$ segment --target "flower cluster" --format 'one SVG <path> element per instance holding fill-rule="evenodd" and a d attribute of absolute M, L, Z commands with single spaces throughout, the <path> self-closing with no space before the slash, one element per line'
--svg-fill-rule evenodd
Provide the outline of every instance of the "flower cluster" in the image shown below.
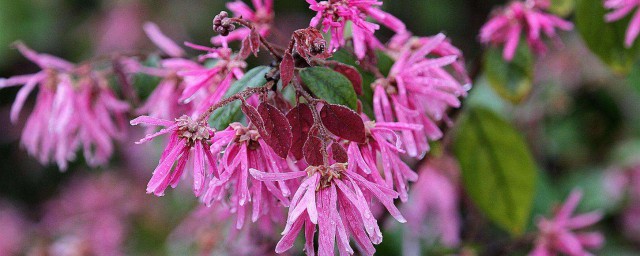
<path fill-rule="evenodd" d="M 347 41 L 344 36 L 348 24 L 351 24 L 353 48 L 357 57 L 361 59 L 364 58 L 368 51 L 383 48 L 379 40 L 374 36 L 374 32 L 381 27 L 377 24 L 367 21 L 369 17 L 381 23 L 395 32 L 400 34 L 406 32 L 406 27 L 403 22 L 390 14 L 383 11 L 378 8 L 383 2 L 376 0 L 366 0 L 362 1 L 350 0 L 332 0 L 326 1 L 306 0 L 311 5 L 310 8 L 318 13 L 311 21 L 310 25 L 314 27 L 321 25 L 324 32 L 331 32 L 331 50 L 335 50 L 345 45 Z"/>
<path fill-rule="evenodd" d="M 543 33 L 550 38 L 559 41 L 556 29 L 569 31 L 573 28 L 573 24 L 545 11 L 550 5 L 549 1 L 540 1 L 528 0 L 524 1 L 514 1 L 503 9 L 496 10 L 493 16 L 482 28 L 480 32 L 480 41 L 486 44 L 504 45 L 503 56 L 505 60 L 510 61 L 514 58 L 517 49 L 521 38 L 521 34 L 525 32 L 525 38 L 527 43 L 536 53 L 541 54 L 546 52 L 547 48 L 541 37 Z"/>
<path fill-rule="evenodd" d="M 374 91 L 373 103 L 376 121 L 397 122 L 420 125 L 424 129 L 402 131 L 402 140 L 409 156 L 422 158 L 429 149 L 429 140 L 438 140 L 444 135 L 438 125 L 442 122 L 448 122 L 447 112 L 449 108 L 456 108 L 461 106 L 460 98 L 465 97 L 470 87 L 470 80 L 465 71 L 461 52 L 446 41 L 444 34 L 439 34 L 433 37 L 415 38 L 405 35 L 398 35 L 391 43 L 389 52 L 391 56 L 396 56 L 396 60 L 387 77 L 378 79 L 371 85 Z M 426 101 L 425 97 L 431 99 Z"/>
<path fill-rule="evenodd" d="M 68 166 L 68 162 L 74 160 L 78 149 L 83 148 L 84 157 L 89 165 L 94 166 L 105 164 L 113 153 L 114 147 L 112 140 L 123 137 L 123 131 L 127 113 L 130 107 L 128 103 L 118 99 L 112 90 L 105 73 L 100 71 L 93 71 L 89 64 L 77 66 L 62 59 L 45 54 L 39 54 L 21 43 L 17 43 L 16 47 L 28 59 L 39 66 L 42 70 L 34 74 L 16 76 L 0 81 L 0 88 L 23 85 L 19 92 L 11 110 L 11 122 L 16 122 L 29 94 L 37 87 L 38 91 L 36 103 L 31 114 L 26 121 L 22 136 L 22 143 L 29 153 L 34 156 L 43 164 L 55 161 L 61 170 L 65 170 Z"/>
<path fill-rule="evenodd" d="M 253 8 L 238 0 L 227 5 L 234 15 L 222 12 L 213 18 L 213 30 L 219 34 L 211 39 L 212 47 L 186 42 L 185 46 L 204 53 L 194 58 L 188 57 L 185 50 L 161 32 L 157 24 L 144 24 L 145 33 L 162 53 L 120 56 L 111 60 L 113 68 L 101 71 L 93 61 L 79 66 L 51 56 L 36 53 L 22 45 L 17 45 L 24 55 L 44 70 L 34 75 L 14 77 L 1 81 L 1 87 L 25 84 L 14 104 L 11 119 L 15 120 L 30 91 L 39 88 L 35 109 L 27 122 L 23 141 L 28 151 L 46 162 L 54 159 L 63 170 L 79 148 L 84 148 L 85 157 L 90 164 L 104 164 L 113 151 L 112 140 L 121 136 L 120 123 L 130 111 L 128 102 L 118 99 L 108 83 L 107 74 L 119 76 L 124 96 L 134 90 L 126 91 L 134 75 L 143 74 L 159 78 L 160 83 L 139 105 L 137 97 L 130 98 L 136 117 L 129 124 L 148 126 L 148 133 L 138 144 L 166 136 L 166 145 L 147 185 L 147 193 L 160 196 L 186 178 L 192 181 L 193 193 L 208 208 L 196 212 L 200 214 L 221 214 L 212 221 L 225 221 L 235 216 L 234 228 L 240 230 L 249 220 L 267 230 L 274 230 L 288 208 L 282 237 L 275 247 L 277 254 L 289 250 L 304 227 L 306 254 L 332 255 L 336 247 L 344 255 L 355 254 L 352 239 L 364 255 L 375 254 L 374 244 L 382 243 L 382 233 L 378 221 L 379 210 L 385 208 L 398 222 L 407 222 L 395 204 L 395 199 L 406 203 L 410 198 L 409 182 L 419 181 L 419 176 L 405 160 L 410 158 L 421 160 L 429 150 L 429 143 L 444 137 L 443 127 L 450 125 L 449 111 L 460 106 L 471 85 L 461 51 L 441 34 L 430 37 L 413 37 L 401 21 L 380 9 L 382 2 L 375 0 L 351 0 L 307 1 L 317 14 L 311 21 L 311 27 L 294 31 L 287 46 L 275 45 L 268 40 L 273 20 L 273 0 L 253 0 Z M 335 51 L 348 47 L 363 69 L 329 59 Z M 262 49 L 274 59 L 270 65 L 247 70 L 249 57 L 258 55 Z M 380 42 L 373 33 L 381 27 L 368 19 L 372 18 L 397 34 L 387 43 Z M 363 93 L 363 86 L 370 86 L 374 92 L 373 101 L 367 103 L 374 115 L 368 116 L 358 95 Z M 389 73 L 384 76 L 377 65 L 377 54 L 388 55 L 394 62 Z M 362 75 L 366 71 L 377 78 L 370 84 L 363 84 Z M 323 92 L 330 85 L 322 83 L 333 83 L 340 95 Z M 331 32 L 331 41 L 327 43 L 321 31 Z M 229 47 L 231 41 L 241 41 L 238 50 Z M 150 65 L 140 59 L 154 60 Z M 319 245 L 314 245 L 316 231 Z M 256 239 L 250 235 L 242 239 Z"/>

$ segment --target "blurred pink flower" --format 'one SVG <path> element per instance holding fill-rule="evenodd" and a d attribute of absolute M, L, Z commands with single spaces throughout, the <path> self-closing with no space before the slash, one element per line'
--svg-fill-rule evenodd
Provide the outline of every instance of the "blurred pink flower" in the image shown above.
<path fill-rule="evenodd" d="M 61 194 L 46 204 L 44 217 L 41 224 L 44 231 L 51 236 L 52 242 L 48 250 L 51 255 L 124 255 L 124 247 L 129 227 L 128 219 L 141 204 L 136 198 L 131 196 L 130 186 L 127 181 L 111 174 L 104 174 L 99 176 L 88 176 L 74 180 L 65 186 Z"/>
<path fill-rule="evenodd" d="M 630 13 L 636 8 L 636 11 L 631 20 L 626 31 L 625 44 L 626 48 L 630 48 L 640 33 L 640 12 L 637 11 L 637 9 L 640 5 L 640 0 L 604 0 L 604 4 L 605 8 L 613 10 L 604 17 L 607 22 L 612 22 L 617 21 L 622 19 Z"/>
<path fill-rule="evenodd" d="M 158 196 L 163 196 L 166 189 L 169 185 L 175 188 L 182 177 L 187 164 L 193 169 L 193 191 L 196 196 L 200 196 L 205 189 L 205 185 L 216 169 L 216 162 L 210 151 L 208 142 L 210 138 L 214 134 L 214 130 L 207 125 L 206 121 L 198 122 L 192 119 L 188 116 L 183 116 L 172 121 L 159 119 L 146 116 L 141 116 L 129 122 L 133 125 L 137 125 L 141 124 L 155 126 L 164 126 L 165 128 L 156 133 L 148 135 L 136 143 L 139 144 L 149 141 L 160 135 L 170 133 L 169 143 L 164 150 L 157 166 L 147 186 L 147 193 L 152 193 Z M 170 171 L 174 169 L 173 173 Z"/>
<path fill-rule="evenodd" d="M 620 219 L 623 233 L 627 238 L 636 242 L 640 242 L 640 212 L 640 164 L 635 163 L 624 168 L 618 167 L 608 171 L 604 181 L 605 189 L 610 199 L 611 199 L 617 202 L 624 202 Z"/>
<path fill-rule="evenodd" d="M 456 247 L 460 242 L 460 234 L 461 224 L 459 204 L 459 186 L 458 182 L 459 168 L 455 159 L 447 156 L 437 158 L 433 158 L 421 165 L 418 170 L 419 176 L 418 181 L 413 185 L 410 196 L 410 200 L 402 206 L 401 210 L 406 217 L 408 224 L 405 230 L 403 251 L 405 255 L 420 255 L 421 242 L 424 238 L 430 241 L 438 241 L 442 244 L 449 247 Z"/>
<path fill-rule="evenodd" d="M 105 16 L 100 19 L 97 29 L 99 31 L 95 33 L 97 41 L 96 44 L 96 52 L 99 54 L 107 54 L 120 51 L 120 52 L 135 49 L 143 38 L 142 32 L 140 28 L 142 24 L 141 18 L 144 16 L 144 6 L 135 1 L 131 1 L 123 4 L 117 4 L 108 10 Z"/>
<path fill-rule="evenodd" d="M 586 249 L 596 249 L 602 246 L 604 242 L 604 236 L 598 232 L 574 232 L 577 230 L 591 226 L 598 222 L 603 216 L 600 212 L 592 212 L 575 216 L 571 216 L 576 208 L 582 196 L 582 192 L 578 190 L 573 190 L 566 202 L 556 211 L 555 216 L 551 219 L 542 218 L 538 221 L 537 225 L 540 232 L 533 250 L 529 255 L 534 256 L 556 255 L 562 253 L 573 256 L 586 255 L 590 255 Z"/>
<path fill-rule="evenodd" d="M 333 51 L 346 44 L 344 33 L 348 23 L 350 23 L 352 32 L 353 45 L 356 56 L 360 59 L 364 58 L 368 49 L 373 49 L 382 48 L 382 44 L 374 37 L 374 32 L 381 27 L 377 24 L 367 21 L 367 16 L 380 23 L 397 33 L 402 33 L 406 32 L 406 27 L 403 22 L 390 14 L 378 9 L 382 5 L 382 1 L 372 0 L 332 0 L 326 1 L 306 0 L 311 5 L 310 8 L 318 13 L 310 22 L 310 26 L 314 27 L 321 25 L 324 33 L 331 32 L 331 44 L 330 49 Z"/>
<path fill-rule="evenodd" d="M 191 113 L 193 106 L 189 103 L 183 103 L 179 100 L 184 90 L 187 85 L 184 79 L 178 76 L 178 72 L 185 70 L 203 68 L 197 62 L 184 58 L 185 53 L 183 49 L 165 35 L 164 35 L 156 24 L 148 22 L 144 25 L 144 29 L 147 35 L 159 49 L 171 57 L 160 60 L 159 67 L 148 67 L 144 66 L 136 60 L 130 59 L 126 62 L 127 73 L 134 74 L 141 73 L 162 78 L 154 90 L 144 103 L 144 104 L 137 109 L 136 113 L 140 115 L 147 115 L 151 117 L 162 119 L 169 119 Z"/>
<path fill-rule="evenodd" d="M 232 11 L 235 17 L 240 17 L 251 22 L 257 31 L 261 36 L 266 37 L 269 35 L 273 21 L 274 16 L 273 11 L 273 0 L 252 0 L 255 11 L 250 8 L 247 4 L 239 0 L 227 3 L 226 5 L 228 9 Z M 219 35 L 211 38 L 211 42 L 215 45 L 221 45 L 225 46 L 229 42 L 242 40 L 250 35 L 251 31 L 250 28 L 242 27 L 232 31 L 226 36 Z"/>
<path fill-rule="evenodd" d="M 0 200 L 0 227 L 2 227 L 2 234 L 0 237 L 0 255 L 18 255 L 23 250 L 25 241 L 27 241 L 29 229 L 29 222 L 23 217 L 24 215 L 19 210 L 9 203 Z"/>
<path fill-rule="evenodd" d="M 511 61 L 515 55 L 522 33 L 524 32 L 528 44 L 538 55 L 546 52 L 547 48 L 541 37 L 541 32 L 550 38 L 560 42 L 555 29 L 565 30 L 567 31 L 573 29 L 573 24 L 558 17 L 552 14 L 545 13 L 544 10 L 549 6 L 547 1 L 529 1 L 524 2 L 514 1 L 505 8 L 497 10 L 492 17 L 481 29 L 479 38 L 481 42 L 487 44 L 504 44 L 503 54 L 504 60 Z"/>
<path fill-rule="evenodd" d="M 227 207 L 209 207 L 202 205 L 195 208 L 171 233 L 168 240 L 171 244 L 178 246 L 185 244 L 195 244 L 200 255 L 216 255 L 220 254 L 227 255 L 268 255 L 273 254 L 272 252 L 277 241 L 274 240 L 277 234 L 272 220 L 282 219 L 283 211 L 270 212 L 271 218 L 261 218 L 258 222 L 253 225 L 244 226 L 241 230 L 236 228 L 231 218 L 232 214 Z"/>
<path fill-rule="evenodd" d="M 462 65 L 457 62 L 460 57 L 458 51 L 445 42 L 445 35 L 439 34 L 433 37 L 419 41 L 425 44 L 418 44 L 418 48 L 411 40 L 397 40 L 405 42 L 403 46 L 395 46 L 397 58 L 387 78 L 379 79 L 372 84 L 374 88 L 374 95 L 373 104 L 376 121 L 383 122 L 397 122 L 422 125 L 423 129 L 402 131 L 402 140 L 408 155 L 412 157 L 422 157 L 429 149 L 429 140 L 439 140 L 443 135 L 437 123 L 441 121 L 449 122 L 446 113 L 448 109 L 460 107 L 460 97 L 465 97 L 471 86 Z M 448 72 L 448 65 L 460 70 L 455 76 Z M 438 57 L 430 57 L 434 54 Z"/>
<path fill-rule="evenodd" d="M 124 138 L 123 132 L 125 121 L 124 115 L 128 112 L 130 106 L 126 102 L 119 100 L 111 90 L 106 77 L 102 72 L 90 70 L 89 66 L 76 66 L 62 59 L 45 54 L 37 53 L 20 42 L 16 46 L 25 57 L 44 69 L 36 74 L 16 76 L 6 79 L 0 80 L 0 88 L 25 84 L 19 92 L 11 110 L 11 122 L 16 122 L 29 94 L 37 87 L 39 88 L 35 106 L 24 127 L 22 137 L 22 143 L 30 154 L 36 157 L 44 164 L 55 160 L 61 170 L 66 170 L 69 161 L 74 160 L 76 151 L 82 146 L 85 158 L 90 166 L 95 166 L 107 163 L 114 150 L 112 140 Z"/>

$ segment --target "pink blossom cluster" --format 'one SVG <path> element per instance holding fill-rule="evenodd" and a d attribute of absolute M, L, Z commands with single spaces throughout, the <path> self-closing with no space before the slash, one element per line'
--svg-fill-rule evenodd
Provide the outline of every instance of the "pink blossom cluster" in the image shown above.
<path fill-rule="evenodd" d="M 545 12 L 550 5 L 550 1 L 539 1 L 528 0 L 524 1 L 514 1 L 504 8 L 496 10 L 491 18 L 481 29 L 479 37 L 481 42 L 486 44 L 503 45 L 503 56 L 505 60 L 511 61 L 514 57 L 523 33 L 527 44 L 536 54 L 541 54 L 547 52 L 547 47 L 542 40 L 543 34 L 559 43 L 560 43 L 556 30 L 563 30 L 567 31 L 573 29 L 573 24 L 554 15 Z"/>
<path fill-rule="evenodd" d="M 529 255 L 532 256 L 546 256 L 557 255 L 560 253 L 573 256 L 591 255 L 587 249 L 596 249 L 602 246 L 604 242 L 604 238 L 602 234 L 598 232 L 588 232 L 576 231 L 593 225 L 602 219 L 602 213 L 598 211 L 572 216 L 582 197 L 582 192 L 579 190 L 574 190 L 563 205 L 556 210 L 553 219 L 542 218 L 538 220 L 537 226 L 540 232 L 537 238 L 534 249 Z"/>
<path fill-rule="evenodd" d="M 395 204 L 395 198 L 406 203 L 410 198 L 409 182 L 420 181 L 420 177 L 404 160 L 421 160 L 429 150 L 429 143 L 445 136 L 442 127 L 450 125 L 449 110 L 460 106 L 471 85 L 461 52 L 441 34 L 431 37 L 413 37 L 398 19 L 379 9 L 382 2 L 374 0 L 307 1 L 318 14 L 311 21 L 312 27 L 295 31 L 287 48 L 272 45 L 267 39 L 273 18 L 273 0 L 254 0 L 254 10 L 240 0 L 227 5 L 235 17 L 223 11 L 213 19 L 213 27 L 221 35 L 212 38 L 213 47 L 184 43 L 187 47 L 204 52 L 196 58 L 187 57 L 184 49 L 162 33 L 156 24 L 146 23 L 143 29 L 161 51 L 162 58 L 151 66 L 143 65 L 138 55 L 117 58 L 113 69 L 101 70 L 88 64 L 76 65 L 52 56 L 36 53 L 22 45 L 17 45 L 24 55 L 44 70 L 33 75 L 12 77 L 1 81 L 0 87 L 26 84 L 19 93 L 11 114 L 14 121 L 30 92 L 37 86 L 39 90 L 35 108 L 28 120 L 24 131 L 23 142 L 29 152 L 44 162 L 56 161 L 62 170 L 81 147 L 89 164 L 104 164 L 113 152 L 112 140 L 121 137 L 121 122 L 131 110 L 128 103 L 118 99 L 107 81 L 106 74 L 118 75 L 122 83 L 130 82 L 132 75 L 143 74 L 159 77 L 161 81 L 149 97 L 132 111 L 140 116 L 130 121 L 131 125 L 147 125 L 149 134 L 136 143 L 145 143 L 163 136 L 166 144 L 146 189 L 147 193 L 162 196 L 169 187 L 175 188 L 184 179 L 189 179 L 195 196 L 205 205 L 217 210 L 203 209 L 195 214 L 216 214 L 214 220 L 226 221 L 235 216 L 234 228 L 239 230 L 250 220 L 267 232 L 276 228 L 271 224 L 284 222 L 283 236 L 273 249 L 279 254 L 293 247 L 299 232 L 304 233 L 306 254 L 332 255 L 336 249 L 343 255 L 353 255 L 358 248 L 363 255 L 375 254 L 374 244 L 382 243 L 382 234 L 377 218 L 382 207 L 401 224 L 407 221 Z M 88 244 L 92 250 L 112 255 L 122 253 L 114 249 L 122 242 L 123 224 L 118 221 L 119 210 L 103 208 L 112 201 L 100 197 L 87 185 L 81 185 L 81 201 L 69 203 L 64 199 L 54 205 L 62 209 L 48 217 L 54 225 L 69 225 L 66 218 L 76 218 L 84 227 L 78 235 L 59 241 L 63 249 Z M 342 74 L 350 81 L 354 91 L 362 91 L 362 79 L 356 68 L 328 59 L 335 50 L 348 46 L 344 33 L 352 31 L 351 40 L 355 58 L 374 63 L 365 67 L 378 78 L 371 86 L 374 90 L 373 108 L 375 116 L 366 116 L 360 107 L 333 104 L 305 88 L 301 73 L 304 68 L 319 66 Z M 425 177 L 416 193 L 438 191 L 452 195 L 417 199 L 441 208 L 441 217 L 452 224 L 440 227 L 449 245 L 457 243 L 457 218 L 451 211 L 457 201 L 454 181 L 432 189 L 430 181 L 449 180 L 430 167 L 424 167 Z M 259 87 L 249 86 L 240 92 L 231 87 L 245 76 L 247 59 L 265 49 L 274 60 L 268 73 L 251 79 L 266 81 Z M 236 102 L 244 117 L 219 130 L 213 129 L 213 113 Z M 386 77 L 375 67 L 374 50 L 379 50 L 394 59 L 395 63 Z M 388 44 L 381 43 L 373 34 L 380 27 L 367 19 L 375 20 L 397 33 Z M 296 99 L 286 101 L 282 89 L 293 86 Z M 331 42 L 327 43 L 316 26 L 332 34 Z M 242 40 L 239 51 L 232 50 L 227 42 Z M 123 196 L 121 191 L 110 191 L 113 196 Z M 89 223 L 85 217 L 104 220 Z M 79 216 L 75 210 L 87 211 L 87 215 Z M 242 238 L 254 242 L 255 238 L 249 235 Z M 100 227 L 108 232 L 96 232 Z"/>
<path fill-rule="evenodd" d="M 401 132 L 401 138 L 408 155 L 412 157 L 421 158 L 429 151 L 429 141 L 439 140 L 444 135 L 438 124 L 449 122 L 447 111 L 451 108 L 457 108 L 461 106 L 460 99 L 466 96 L 471 84 L 465 69 L 461 51 L 451 45 L 443 34 L 430 37 L 414 38 L 407 34 L 400 34 L 393 38 L 388 51 L 389 55 L 395 57 L 395 62 L 386 78 L 380 78 L 371 85 L 374 90 L 374 96 L 373 103 L 376 121 L 397 122 L 419 125 L 424 128 L 417 130 L 406 130 Z"/>
<path fill-rule="evenodd" d="M 406 32 L 406 27 L 403 22 L 390 14 L 378 9 L 382 5 L 382 1 L 374 0 L 330 0 L 326 1 L 306 0 L 311 5 L 310 9 L 317 12 L 316 16 L 312 19 L 310 25 L 314 27 L 321 25 L 322 29 L 325 33 L 330 32 L 331 36 L 331 50 L 335 50 L 346 45 L 347 41 L 344 35 L 349 23 L 351 26 L 352 40 L 354 52 L 359 59 L 364 58 L 368 51 L 378 49 L 384 48 L 378 39 L 374 36 L 374 32 L 380 29 L 380 25 L 367 21 L 367 18 L 371 18 L 397 33 L 402 33 Z"/>
<path fill-rule="evenodd" d="M 16 122 L 23 107 L 30 93 L 38 88 L 37 100 L 34 107 L 26 122 L 22 135 L 22 143 L 28 152 L 44 164 L 51 162 L 56 162 L 60 169 L 65 170 L 68 166 L 68 162 L 76 159 L 76 151 L 83 149 L 84 158 L 91 167 L 104 164 L 108 161 L 114 150 L 113 140 L 122 138 L 127 113 L 130 107 L 128 103 L 119 99 L 113 91 L 104 72 L 92 70 L 90 65 L 75 65 L 65 60 L 50 55 L 37 53 L 22 43 L 18 43 L 14 46 L 28 59 L 39 66 L 42 70 L 34 74 L 16 76 L 0 80 L 0 88 L 23 85 L 18 94 L 11 110 L 11 122 Z"/>
<path fill-rule="evenodd" d="M 443 34 L 430 38 L 397 37 L 387 50 L 398 59 L 388 78 L 382 78 L 375 84 L 377 91 L 383 88 L 383 94 L 377 93 L 376 97 L 387 101 L 376 106 L 377 122 L 327 103 L 294 108 L 276 100 L 273 106 L 269 95 L 241 97 L 242 109 L 248 120 L 247 124 L 233 123 L 223 130 L 217 131 L 209 126 L 207 119 L 208 109 L 227 100 L 221 98 L 228 90 L 235 73 L 241 73 L 244 66 L 233 64 L 242 61 L 243 54 L 233 55 L 228 47 L 214 48 L 190 45 L 206 52 L 201 59 L 212 58 L 219 60 L 214 67 L 178 71 L 176 76 L 184 78 L 185 88 L 179 101 L 186 102 L 197 93 L 205 100 L 193 100 L 193 112 L 173 120 L 147 116 L 141 116 L 131 121 L 132 126 L 140 124 L 165 127 L 158 132 L 147 136 L 139 142 L 144 142 L 164 134 L 169 134 L 169 143 L 163 153 L 147 189 L 150 194 L 163 195 L 169 186 L 175 187 L 186 172 L 192 177 L 194 193 L 206 206 L 227 207 L 228 213 L 236 216 L 235 227 L 241 229 L 247 220 L 262 222 L 265 217 L 285 207 L 289 209 L 283 236 L 274 251 L 281 253 L 293 247 L 298 233 L 304 229 L 306 241 L 305 250 L 308 255 L 315 255 L 314 235 L 318 232 L 318 255 L 331 255 L 336 247 L 342 254 L 354 254 L 354 250 L 349 241 L 353 239 L 363 254 L 370 255 L 376 251 L 373 245 L 382 242 L 382 235 L 372 209 L 380 203 L 398 222 L 406 221 L 394 204 L 394 199 L 408 200 L 408 182 L 418 180 L 418 175 L 402 160 L 405 155 L 420 158 L 428 151 L 427 133 L 433 141 L 443 136 L 437 124 L 445 118 L 448 108 L 460 106 L 459 97 L 464 97 L 470 85 L 462 60 L 461 52 L 446 41 Z M 282 156 L 281 144 L 272 144 L 272 136 L 282 136 L 278 130 L 264 131 L 265 123 L 275 121 L 262 119 L 265 113 L 276 120 L 288 110 L 286 117 L 291 122 L 307 122 L 310 136 L 304 147 L 304 158 L 293 151 Z M 323 112 L 328 110 L 349 118 L 356 116 L 355 124 L 362 122 L 362 136 L 352 131 L 342 131 L 326 123 L 324 128 L 310 125 L 316 120 L 312 112 Z M 305 51 L 307 29 L 298 33 L 296 38 L 297 52 Z M 309 141 L 317 145 L 324 145 L 327 155 L 310 156 Z M 319 39 L 314 39 L 306 59 L 312 59 Z M 229 19 L 225 14 L 216 18 L 219 24 L 229 27 Z M 171 42 L 155 39 L 156 43 L 164 50 Z M 203 77 L 196 83 L 187 82 L 189 76 Z M 333 134 L 321 134 L 320 129 L 330 129 Z M 224 79 L 211 79 L 222 74 Z M 158 34 L 151 38 L 164 38 Z"/>
<path fill-rule="evenodd" d="M 40 224 L 40 229 L 51 242 L 45 245 L 35 245 L 32 251 L 42 250 L 51 255 L 123 255 L 128 231 L 130 226 L 129 217 L 140 208 L 141 204 L 136 198 L 141 199 L 136 196 L 132 197 L 130 187 L 126 181 L 115 175 L 104 174 L 99 176 L 89 176 L 73 180 L 64 189 L 59 196 L 48 202 L 45 206 L 45 213 Z"/>

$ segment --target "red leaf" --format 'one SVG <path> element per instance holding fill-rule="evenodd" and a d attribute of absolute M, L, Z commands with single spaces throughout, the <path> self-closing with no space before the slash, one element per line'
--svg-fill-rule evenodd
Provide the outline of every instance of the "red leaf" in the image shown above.
<path fill-rule="evenodd" d="M 324 164 L 322 149 L 323 142 L 318 136 L 318 132 L 316 127 L 313 127 L 309 134 L 308 138 L 305 143 L 303 149 L 305 159 L 309 165 L 314 166 L 320 166 Z"/>
<path fill-rule="evenodd" d="M 287 88 L 285 87 L 290 83 L 293 78 L 294 74 L 294 69 L 295 65 L 293 57 L 291 53 L 287 52 L 284 56 L 283 59 L 280 64 L 280 68 L 282 84 L 283 88 Z"/>
<path fill-rule="evenodd" d="M 286 158 L 291 147 L 292 141 L 292 133 L 291 126 L 288 121 L 286 116 L 275 107 L 267 103 L 261 103 L 258 108 L 258 111 L 264 123 L 264 128 L 265 134 L 260 133 L 265 142 L 272 148 L 277 155 L 283 158 Z"/>
<path fill-rule="evenodd" d="M 256 29 L 252 29 L 249 38 L 250 42 L 250 46 L 252 51 L 256 57 L 260 49 L 260 36 L 257 31 Z"/>
<path fill-rule="evenodd" d="M 349 108 L 333 104 L 326 104 L 321 111 L 321 118 L 324 125 L 329 131 L 335 135 L 344 139 L 360 143 L 364 143 L 366 139 L 365 127 L 361 117 L 355 112 Z"/>
<path fill-rule="evenodd" d="M 362 85 L 363 81 L 362 76 L 358 71 L 357 69 L 351 66 L 343 64 L 337 64 L 334 68 L 335 71 L 340 73 L 342 74 L 350 80 L 354 88 L 355 92 L 359 95 L 363 95 L 363 90 Z"/>
<path fill-rule="evenodd" d="M 303 147 L 307 139 L 310 130 L 314 123 L 313 115 L 310 108 L 307 104 L 301 103 L 289 111 L 286 116 L 292 128 L 292 144 L 291 151 L 296 160 L 301 160 L 304 156 L 303 151 Z"/>
<path fill-rule="evenodd" d="M 264 122 L 256 108 L 243 102 L 242 107 L 241 106 L 242 111 L 246 116 L 249 121 L 256 126 L 262 137 L 262 135 L 265 130 Z"/>
<path fill-rule="evenodd" d="M 331 144 L 332 156 L 332 158 L 336 161 L 340 163 L 344 163 L 348 162 L 348 155 L 346 150 L 343 146 L 338 143 L 335 142 Z"/>

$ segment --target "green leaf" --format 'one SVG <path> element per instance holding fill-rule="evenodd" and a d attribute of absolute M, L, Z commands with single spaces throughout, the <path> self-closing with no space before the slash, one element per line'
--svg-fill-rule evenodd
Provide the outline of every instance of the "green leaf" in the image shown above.
<path fill-rule="evenodd" d="M 325 100 L 330 103 L 343 105 L 355 110 L 357 109 L 357 97 L 352 84 L 345 76 L 331 69 L 323 67 L 309 67 L 311 68 L 306 68 L 300 71 L 300 76 L 305 85 L 318 97 Z"/>
<path fill-rule="evenodd" d="M 224 96 L 225 99 L 247 88 L 254 87 L 260 87 L 267 83 L 265 76 L 271 69 L 269 66 L 259 66 L 248 71 L 240 80 L 233 83 Z M 215 111 L 212 115 L 210 121 L 210 125 L 216 129 L 219 130 L 225 129 L 228 125 L 241 119 L 241 104 L 239 101 L 235 101 Z"/>
<path fill-rule="evenodd" d="M 578 30 L 590 50 L 599 57 L 605 63 L 611 67 L 614 72 L 619 73 L 626 74 L 630 72 L 633 65 L 638 59 L 640 55 L 640 44 L 636 42 L 629 50 L 624 45 L 626 30 L 630 20 L 630 15 L 624 19 L 611 23 L 607 23 L 604 18 L 605 14 L 609 12 L 604 7 L 601 0 L 577 0 L 575 22 Z"/>
<path fill-rule="evenodd" d="M 460 163 L 464 186 L 469 196 L 481 211 L 496 224 L 514 235 L 521 235 L 525 228 L 531 212 L 535 193 L 537 174 L 532 156 L 525 142 L 518 132 L 507 122 L 489 110 L 478 108 L 480 109 L 470 109 L 461 122 L 454 146 L 455 153 Z"/>
<path fill-rule="evenodd" d="M 521 43 L 517 49 L 516 54 L 511 62 L 505 61 L 502 56 L 502 51 L 496 48 L 489 48 L 486 53 L 484 63 L 487 81 L 498 94 L 502 98 L 510 101 L 515 104 L 520 103 L 529 95 L 532 90 L 533 85 L 534 67 L 534 59 L 530 50 L 525 44 Z"/>

